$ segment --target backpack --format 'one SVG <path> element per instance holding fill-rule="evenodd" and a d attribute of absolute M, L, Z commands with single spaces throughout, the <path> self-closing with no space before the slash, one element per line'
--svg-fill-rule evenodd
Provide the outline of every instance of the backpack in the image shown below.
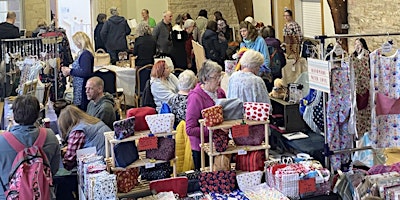
<path fill-rule="evenodd" d="M 46 139 L 47 133 L 45 128 L 40 128 L 39 135 L 35 142 L 31 147 L 27 147 L 18 141 L 18 140 L 14 135 L 9 132 L 5 132 L 3 135 L 13 149 L 17 151 L 17 155 L 14 160 L 9 178 L 9 181 L 5 186 L 1 180 L 1 183 L 5 192 L 6 199 L 41 199 L 45 200 L 51 198 L 50 190 L 50 186 L 52 186 L 52 178 L 50 166 L 47 157 L 42 148 Z M 8 190 L 6 187 L 8 184 Z"/>
<path fill-rule="evenodd" d="M 147 107 L 145 106 L 155 108 L 157 107 L 154 101 L 154 98 L 152 94 L 151 89 L 150 78 L 146 83 L 143 91 L 142 98 L 142 106 L 145 107 Z"/>
<path fill-rule="evenodd" d="M 282 71 L 281 73 L 282 68 L 286 65 L 286 63 L 282 63 L 282 56 L 284 56 L 283 54 L 279 52 L 279 50 L 272 46 L 268 46 L 268 50 L 270 55 L 270 67 L 273 80 L 277 78 L 282 78 Z"/>

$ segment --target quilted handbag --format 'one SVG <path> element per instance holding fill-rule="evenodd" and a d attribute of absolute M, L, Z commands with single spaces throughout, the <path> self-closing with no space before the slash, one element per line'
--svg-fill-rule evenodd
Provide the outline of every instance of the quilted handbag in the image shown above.
<path fill-rule="evenodd" d="M 223 115 L 223 109 L 221 105 L 216 105 L 202 110 L 201 113 L 205 121 L 205 125 L 209 127 L 214 126 L 221 124 L 224 120 Z"/>
<path fill-rule="evenodd" d="M 256 125 L 252 126 L 249 126 L 249 136 L 245 137 L 234 137 L 233 139 L 236 145 L 245 145 L 254 146 L 261 145 L 263 141 L 264 143 L 265 137 L 265 126 L 263 125 Z"/>
<path fill-rule="evenodd" d="M 224 152 L 228 148 L 229 138 L 228 134 L 223 131 L 219 129 L 218 130 L 214 130 L 212 135 L 212 139 L 214 146 L 215 150 L 218 152 Z"/>
<path fill-rule="evenodd" d="M 260 184 L 262 179 L 263 173 L 262 171 L 254 171 L 252 172 L 245 172 L 237 175 L 236 177 L 238 185 L 240 190 L 243 190 L 247 188 L 251 188 Z"/>
<path fill-rule="evenodd" d="M 149 127 L 151 132 L 154 134 L 161 133 L 171 133 L 169 132 L 173 131 L 173 127 L 175 118 L 174 114 L 170 113 L 165 113 L 167 114 L 159 114 L 149 115 L 145 116 L 145 119 Z"/>
<path fill-rule="evenodd" d="M 142 107 L 138 108 L 132 108 L 127 111 L 127 118 L 134 117 L 135 117 L 135 123 L 134 130 L 137 131 L 149 130 L 149 127 L 145 119 L 145 116 L 150 115 L 156 114 L 156 110 L 154 108 L 150 107 Z"/>
<path fill-rule="evenodd" d="M 121 140 L 129 137 L 134 135 L 135 117 L 132 117 L 124 119 L 117 121 L 116 121 L 113 123 L 115 138 Z"/>
<path fill-rule="evenodd" d="M 215 101 L 216 105 L 221 105 L 223 108 L 223 117 L 225 121 L 230 120 L 243 119 L 243 103 L 240 99 L 236 98 L 231 98 L 233 99 L 216 99 Z"/>
<path fill-rule="evenodd" d="M 135 142 L 122 142 L 124 143 L 119 143 L 114 146 L 114 149 L 115 163 L 117 167 L 121 167 L 125 168 L 126 167 L 134 162 L 139 159 L 138 151 L 136 146 Z"/>
<path fill-rule="evenodd" d="M 171 177 L 172 169 L 169 162 L 164 163 L 156 164 L 155 167 L 146 169 L 145 167 L 141 167 L 140 170 L 141 179 L 143 180 L 144 179 L 149 181 L 162 179 L 169 178 Z"/>
<path fill-rule="evenodd" d="M 252 102 L 244 102 L 243 107 L 244 105 L 244 110 L 246 119 L 250 120 L 261 121 L 267 121 L 269 117 L 270 108 L 270 104 L 266 103 Z"/>
<path fill-rule="evenodd" d="M 159 137 L 158 140 L 158 148 L 156 149 L 146 150 L 146 158 L 168 161 L 174 158 L 175 158 L 175 140 L 171 138 L 163 137 Z"/>
<path fill-rule="evenodd" d="M 111 62 L 110 55 L 104 51 L 104 49 L 99 49 L 95 52 L 94 59 L 94 66 L 103 66 L 110 65 L 110 60 Z"/>
<path fill-rule="evenodd" d="M 265 155 L 265 151 L 263 150 L 260 150 L 256 151 L 247 152 L 247 154 L 243 155 L 237 155 L 236 158 L 236 170 L 247 171 L 251 172 L 254 171 L 260 170 L 261 172 L 264 168 Z"/>
<path fill-rule="evenodd" d="M 236 181 L 236 172 L 234 171 L 217 171 L 215 172 L 204 172 L 199 175 L 199 180 L 200 188 L 203 193 L 209 193 L 213 192 L 218 193 L 227 194 L 231 192 L 235 189 Z"/>
<path fill-rule="evenodd" d="M 213 171 L 228 170 L 232 169 L 231 168 L 230 162 L 231 158 L 231 155 L 218 155 L 214 157 Z"/>
<path fill-rule="evenodd" d="M 114 173 L 117 177 L 117 182 L 118 192 L 121 193 L 126 193 L 130 191 L 136 187 L 139 183 L 138 180 L 139 172 L 139 168 L 135 168 L 137 167 L 133 168 L 129 168 L 123 171 L 114 171 Z"/>
<path fill-rule="evenodd" d="M 175 194 L 177 194 L 182 198 L 187 196 L 188 181 L 188 177 L 173 177 L 175 178 L 170 178 L 159 180 L 155 180 L 150 182 L 149 186 L 151 191 L 155 191 L 158 193 L 163 192 L 167 192 L 171 191 Z"/>

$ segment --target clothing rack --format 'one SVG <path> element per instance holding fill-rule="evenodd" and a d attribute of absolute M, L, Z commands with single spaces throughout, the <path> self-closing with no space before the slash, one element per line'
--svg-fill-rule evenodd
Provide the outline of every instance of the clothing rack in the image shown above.
<path fill-rule="evenodd" d="M 39 37 L 35 38 L 27 38 L 9 39 L 5 39 L 1 40 L 1 60 L 6 61 L 7 57 L 7 53 L 9 55 L 17 54 L 22 57 L 33 56 L 37 56 L 38 60 L 46 61 L 50 59 L 59 58 L 58 48 L 57 44 L 58 44 L 56 37 L 52 37 L 46 38 Z M 7 93 L 6 92 L 8 88 L 6 84 L 7 82 L 7 75 L 5 75 L 4 81 L 1 83 L 3 88 L 3 93 L 1 97 L 3 99 L 7 97 Z M 57 88 L 58 67 L 54 67 L 54 76 L 55 78 L 54 83 L 54 87 Z M 6 69 L 5 74 L 10 73 L 10 67 L 13 63 L 12 58 L 10 58 L 9 65 Z M 56 98 L 57 96 L 57 89 L 55 89 Z"/>
<path fill-rule="evenodd" d="M 326 111 L 327 93 L 323 93 L 323 105 L 324 127 L 324 142 L 325 140 L 324 149 L 325 163 L 329 163 L 329 157 L 332 155 L 343 153 L 348 153 L 365 150 L 372 149 L 374 149 L 370 146 L 369 146 L 358 148 L 343 149 L 331 151 L 329 148 L 327 138 L 326 136 L 327 132 L 327 121 Z M 400 32 L 388 33 L 378 33 L 356 34 L 338 34 L 329 36 L 325 35 L 318 35 L 314 37 L 315 39 L 320 40 L 320 50 L 321 48 L 320 54 L 320 58 L 325 58 L 325 54 L 324 50 L 325 44 L 325 39 L 332 38 L 340 39 L 341 38 L 365 37 L 388 36 L 386 37 L 391 36 L 400 35 Z"/>

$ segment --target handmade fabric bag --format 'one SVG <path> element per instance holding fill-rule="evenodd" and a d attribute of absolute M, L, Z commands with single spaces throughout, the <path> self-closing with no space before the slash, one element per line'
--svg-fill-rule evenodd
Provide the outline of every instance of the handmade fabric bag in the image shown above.
<path fill-rule="evenodd" d="M 182 198 L 187 196 L 188 181 L 188 177 L 172 177 L 174 178 L 170 178 L 159 180 L 155 180 L 150 182 L 149 186 L 151 191 L 155 191 L 158 193 L 163 192 L 167 192 L 171 191 L 175 194 L 177 194 Z"/>
<path fill-rule="evenodd" d="M 149 181 L 161 179 L 169 178 L 171 177 L 172 169 L 169 162 L 165 162 L 167 163 L 160 163 L 155 165 L 155 167 L 151 168 L 149 168 L 141 167 L 140 170 L 141 179 L 143 180 L 144 179 Z"/>
<path fill-rule="evenodd" d="M 94 66 L 103 66 L 110 65 L 110 61 L 111 61 L 109 53 L 106 53 L 104 49 L 99 49 L 95 52 L 94 59 Z"/>
<path fill-rule="evenodd" d="M 199 180 L 200 188 L 203 193 L 209 193 L 213 192 L 218 193 L 227 194 L 233 191 L 235 187 L 236 183 L 236 172 L 234 171 L 217 171 L 215 172 L 204 172 L 199 175 Z"/>
<path fill-rule="evenodd" d="M 243 190 L 247 188 L 251 188 L 260 184 L 261 184 L 261 178 L 262 180 L 263 172 L 261 171 L 254 171 L 252 172 L 245 172 L 237 175 L 236 177 L 239 189 L 243 191 Z"/>
<path fill-rule="evenodd" d="M 122 167 L 124 168 L 131 164 L 137 160 L 139 159 L 138 151 L 136 146 L 135 142 L 122 142 L 124 143 L 119 143 L 114 146 L 115 165 L 118 167 Z"/>
<path fill-rule="evenodd" d="M 244 110 L 246 119 L 250 120 L 261 121 L 267 121 L 269 117 L 270 108 L 270 104 L 266 103 L 252 102 L 244 102 L 243 107 L 244 105 Z"/>
<path fill-rule="evenodd" d="M 216 105 L 221 105 L 223 108 L 223 117 L 225 121 L 230 120 L 243 119 L 243 102 L 239 99 L 237 98 L 227 99 L 223 98 L 225 99 L 216 99 L 215 101 Z"/>
<path fill-rule="evenodd" d="M 217 171 L 224 170 L 228 171 L 231 170 L 230 159 L 231 161 L 231 155 L 218 155 L 214 157 L 213 171 Z"/>
<path fill-rule="evenodd" d="M 224 152 L 228 148 L 229 138 L 228 134 L 223 131 L 219 129 L 218 130 L 214 130 L 212 136 L 212 140 L 214 145 L 215 151 L 220 152 Z"/>
<path fill-rule="evenodd" d="M 116 120 L 113 124 L 114 130 L 115 136 L 114 134 L 115 139 L 121 140 L 129 137 L 134 135 L 135 117 L 131 117 L 129 118 L 124 119 L 117 121 Z"/>
<path fill-rule="evenodd" d="M 265 151 L 263 150 L 260 150 L 256 151 L 247 152 L 247 154 L 243 155 L 237 155 L 236 158 L 236 169 L 239 170 L 244 171 L 248 171 L 250 172 L 260 170 L 261 172 L 264 168 L 265 155 Z"/>
<path fill-rule="evenodd" d="M 132 190 L 133 189 L 139 184 L 138 180 L 139 172 L 139 168 L 135 167 L 133 168 L 129 168 L 125 170 L 120 170 L 114 171 L 115 176 L 116 174 L 117 180 L 118 192 L 121 193 L 126 193 Z"/>
<path fill-rule="evenodd" d="M 145 119 L 150 129 L 150 130 L 153 134 L 164 133 L 169 133 L 173 131 L 173 127 L 175 118 L 174 114 L 170 113 L 165 113 L 167 114 L 159 114 L 149 115 L 145 116 Z"/>
<path fill-rule="evenodd" d="M 202 110 L 201 113 L 205 121 L 205 125 L 209 127 L 215 126 L 220 124 L 224 121 L 223 114 L 223 109 L 221 105 L 216 105 Z"/>
<path fill-rule="evenodd" d="M 233 139 L 236 145 L 242 145 L 257 146 L 262 144 L 263 141 L 264 143 L 265 137 L 265 126 L 263 125 L 255 125 L 253 126 L 249 126 L 249 136 L 245 137 L 234 137 Z"/>
<path fill-rule="evenodd" d="M 132 108 L 127 111 L 127 118 L 134 117 L 135 117 L 135 123 L 134 130 L 137 131 L 149 130 L 149 127 L 145 119 L 145 116 L 150 115 L 156 114 L 156 110 L 154 108 L 150 107 L 142 107 L 138 108 Z"/>
<path fill-rule="evenodd" d="M 175 158 L 175 140 L 171 138 L 161 137 L 159 137 L 158 140 L 158 147 L 157 149 L 147 150 L 146 153 L 146 158 L 168 161 L 174 158 Z"/>

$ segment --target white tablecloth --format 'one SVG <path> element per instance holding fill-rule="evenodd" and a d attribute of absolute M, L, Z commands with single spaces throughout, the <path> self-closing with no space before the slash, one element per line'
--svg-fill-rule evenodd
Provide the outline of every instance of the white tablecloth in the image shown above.
<path fill-rule="evenodd" d="M 133 106 L 135 101 L 134 100 L 135 91 L 136 77 L 136 70 L 133 68 L 129 68 L 114 66 L 115 65 L 110 65 L 108 66 L 98 67 L 94 67 L 95 72 L 96 71 L 102 68 L 106 68 L 110 70 L 115 71 L 117 76 L 116 85 L 117 83 L 117 88 L 123 88 L 126 100 L 126 104 L 129 105 Z"/>

